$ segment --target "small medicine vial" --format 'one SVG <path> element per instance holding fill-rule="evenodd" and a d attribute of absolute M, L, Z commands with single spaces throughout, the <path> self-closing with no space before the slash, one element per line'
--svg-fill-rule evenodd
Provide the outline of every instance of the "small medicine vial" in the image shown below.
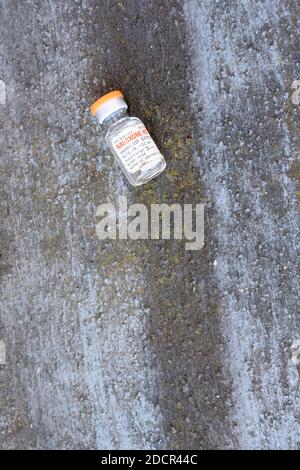
<path fill-rule="evenodd" d="M 163 156 L 160 152 L 142 121 L 135 117 L 129 117 L 127 113 L 127 105 L 124 99 L 123 94 L 119 91 L 113 91 L 99 98 L 90 108 L 92 113 L 98 120 L 104 129 L 106 142 L 126 176 L 129 182 L 134 186 L 139 186 L 149 181 L 161 173 L 166 168 L 166 163 Z"/>

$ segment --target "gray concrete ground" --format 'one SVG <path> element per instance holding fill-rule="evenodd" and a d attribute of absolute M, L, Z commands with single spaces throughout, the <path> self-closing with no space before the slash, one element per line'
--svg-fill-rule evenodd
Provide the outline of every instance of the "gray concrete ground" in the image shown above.
<path fill-rule="evenodd" d="M 300 448 L 299 371 L 293 349 L 300 337 L 299 260 L 299 170 L 300 166 L 299 105 L 292 103 L 292 82 L 300 77 L 300 6 L 297 0 L 197 0 L 173 1 L 144 0 L 110 1 L 0 0 L 0 66 L 1 94 L 0 112 L 1 174 L 0 286 L 1 296 L 0 339 L 5 342 L 7 359 L 0 367 L 0 448 L 113 448 L 117 449 L 204 448 Z M 185 251 L 183 245 L 173 241 L 98 241 L 95 232 L 95 209 L 101 202 L 116 202 L 119 195 L 127 195 L 129 202 L 205 202 L 205 246 L 200 252 Z M 166 158 L 168 170 L 154 182 L 137 189 L 128 186 L 101 139 L 101 131 L 89 114 L 88 105 L 102 93 L 121 87 L 130 105 L 131 114 L 143 118 Z"/>

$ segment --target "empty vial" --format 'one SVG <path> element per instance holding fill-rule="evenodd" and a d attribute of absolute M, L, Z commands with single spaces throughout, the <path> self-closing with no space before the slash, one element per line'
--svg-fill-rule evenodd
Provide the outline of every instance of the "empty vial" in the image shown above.
<path fill-rule="evenodd" d="M 91 112 L 98 120 L 105 130 L 105 139 L 107 144 L 115 157 L 130 183 L 134 186 L 139 186 L 149 181 L 161 173 L 166 168 L 166 163 L 163 156 L 154 142 L 145 126 L 139 118 L 128 116 L 127 110 L 128 106 L 124 99 L 123 94 L 119 91 L 113 91 L 99 98 L 91 107 Z"/>

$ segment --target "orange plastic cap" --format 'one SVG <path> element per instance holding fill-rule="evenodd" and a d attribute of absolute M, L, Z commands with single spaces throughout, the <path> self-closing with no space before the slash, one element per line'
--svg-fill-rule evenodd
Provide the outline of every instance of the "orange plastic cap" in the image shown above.
<path fill-rule="evenodd" d="M 92 114 L 95 116 L 98 109 L 98 108 L 106 102 L 110 100 L 118 97 L 122 97 L 123 99 L 123 95 L 121 91 L 117 90 L 116 90 L 106 94 L 101 97 L 95 102 L 91 105 L 90 109 Z"/>

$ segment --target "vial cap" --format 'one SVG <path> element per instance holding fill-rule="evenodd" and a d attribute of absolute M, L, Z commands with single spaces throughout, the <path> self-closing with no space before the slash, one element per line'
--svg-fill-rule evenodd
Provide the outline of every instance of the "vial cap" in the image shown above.
<path fill-rule="evenodd" d="M 90 109 L 92 114 L 97 117 L 97 118 L 101 123 L 110 115 L 116 111 L 123 109 L 127 109 L 127 104 L 124 99 L 122 92 L 117 90 L 108 93 L 99 98 L 96 102 L 91 105 Z"/>

